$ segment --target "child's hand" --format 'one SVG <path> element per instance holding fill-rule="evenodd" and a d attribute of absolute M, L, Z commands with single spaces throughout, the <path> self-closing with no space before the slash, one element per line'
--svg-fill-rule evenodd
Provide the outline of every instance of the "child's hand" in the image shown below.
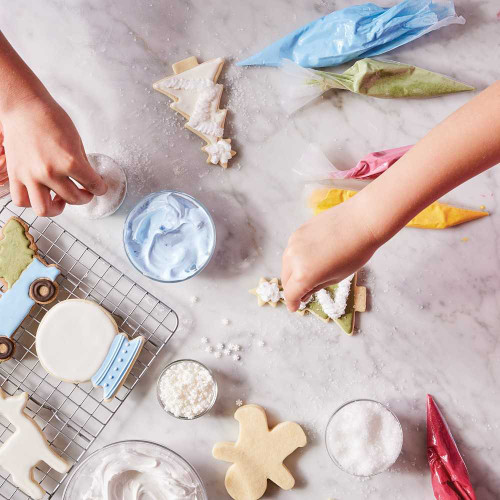
<path fill-rule="evenodd" d="M 103 195 L 108 188 L 105 183 L 89 164 L 79 135 L 71 119 L 59 105 L 50 97 L 40 98 L 36 97 L 19 102 L 7 113 L 1 115 L 0 140 L 1 145 L 2 134 L 12 199 L 16 205 L 27 207 L 31 206 L 38 216 L 56 216 L 62 212 L 66 203 L 77 205 L 88 203 L 94 195 Z M 85 189 L 78 188 L 72 179 L 79 182 Z M 52 200 L 51 190 L 56 193 Z"/>
<path fill-rule="evenodd" d="M 368 224 L 363 210 L 361 197 L 359 195 L 314 217 L 293 233 L 290 238 L 282 260 L 282 272 L 281 279 L 284 290 L 287 307 L 292 311 L 297 311 L 301 300 L 307 300 L 311 294 L 326 286 L 337 283 L 362 267 L 371 257 L 379 245 L 375 236 Z"/>

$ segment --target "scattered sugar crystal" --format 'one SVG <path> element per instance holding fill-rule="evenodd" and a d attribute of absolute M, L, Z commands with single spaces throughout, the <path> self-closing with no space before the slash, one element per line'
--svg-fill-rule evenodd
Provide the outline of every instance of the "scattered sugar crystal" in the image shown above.
<path fill-rule="evenodd" d="M 164 373 L 159 382 L 159 392 L 160 398 L 165 408 L 176 417 L 181 417 L 192 419 L 204 412 L 211 406 L 215 395 L 215 382 L 209 371 L 204 367 L 198 363 L 191 361 L 184 361 L 173 365 Z"/>
<path fill-rule="evenodd" d="M 358 401 L 347 405 L 334 416 L 327 429 L 327 447 L 332 455 L 341 467 L 349 473 L 361 476 L 370 476 L 388 469 L 397 459 L 401 450 L 403 439 L 403 434 L 400 424 L 391 412 L 379 403 L 371 401 Z"/>
<path fill-rule="evenodd" d="M 208 338 L 204 336 L 204 337 L 201 338 L 201 343 L 206 344 L 210 341 L 209 340 Z"/>
<path fill-rule="evenodd" d="M 235 406 L 241 407 L 243 405 L 243 401 L 241 399 L 237 399 L 235 403 L 237 405 Z"/>

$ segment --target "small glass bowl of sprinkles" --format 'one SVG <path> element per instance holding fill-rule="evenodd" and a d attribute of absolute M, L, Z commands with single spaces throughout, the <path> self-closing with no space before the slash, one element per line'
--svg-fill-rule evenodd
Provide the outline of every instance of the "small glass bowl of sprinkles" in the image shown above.
<path fill-rule="evenodd" d="M 181 420 L 194 420 L 208 413 L 213 407 L 217 399 L 218 391 L 217 383 L 211 371 L 204 365 L 196 360 L 186 359 L 181 359 L 168 364 L 158 378 L 157 387 L 157 398 L 162 408 L 170 415 Z"/>
<path fill-rule="evenodd" d="M 403 431 L 399 420 L 395 414 L 382 403 L 368 399 L 357 399 L 343 404 L 331 416 L 326 427 L 325 440 L 327 451 L 334 464 L 341 470 L 354 476 L 363 477 L 371 477 L 387 470 L 396 462 L 401 452 L 403 443 Z"/>

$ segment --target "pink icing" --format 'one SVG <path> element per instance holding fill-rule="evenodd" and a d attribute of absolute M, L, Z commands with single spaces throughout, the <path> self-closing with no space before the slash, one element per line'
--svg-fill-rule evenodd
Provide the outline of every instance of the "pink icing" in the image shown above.
<path fill-rule="evenodd" d="M 332 172 L 332 178 L 341 179 L 372 179 L 377 177 L 380 175 L 402 157 L 412 146 L 406 146 L 382 151 L 371 153 L 362 158 L 355 167 L 345 171 L 336 170 Z"/>

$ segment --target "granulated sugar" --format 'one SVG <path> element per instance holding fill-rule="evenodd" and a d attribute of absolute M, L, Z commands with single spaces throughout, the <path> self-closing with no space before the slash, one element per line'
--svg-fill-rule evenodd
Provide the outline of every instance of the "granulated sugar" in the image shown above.
<path fill-rule="evenodd" d="M 216 384 L 211 374 L 205 367 L 198 363 L 193 361 L 182 361 L 174 364 L 164 372 L 159 381 L 158 392 L 161 401 L 165 409 L 177 417 L 192 419 L 207 411 L 211 406 L 215 397 L 216 391 Z"/>
<path fill-rule="evenodd" d="M 371 476 L 387 469 L 395 462 L 399 455 L 402 447 L 403 436 L 401 426 L 392 413 L 381 404 L 373 401 L 357 401 L 347 405 L 338 411 L 328 425 L 326 439 L 328 449 L 330 454 L 345 471 L 358 476 Z"/>

